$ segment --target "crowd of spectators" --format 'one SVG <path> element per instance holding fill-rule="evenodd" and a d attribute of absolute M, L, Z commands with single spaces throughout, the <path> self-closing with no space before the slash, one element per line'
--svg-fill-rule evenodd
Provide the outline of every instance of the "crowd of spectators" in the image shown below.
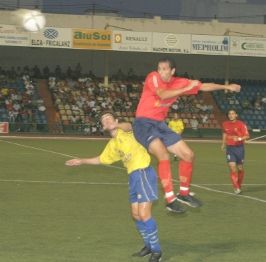
<path fill-rule="evenodd" d="M 30 131 L 41 130 L 47 122 L 45 115 L 46 108 L 43 101 L 38 95 L 35 79 L 46 78 L 51 92 L 56 113 L 55 124 L 60 133 L 67 132 L 76 132 L 83 133 L 87 135 L 95 135 L 104 134 L 98 121 L 99 115 L 102 111 L 111 110 L 115 112 L 121 120 L 132 122 L 142 89 L 144 78 L 138 77 L 132 68 L 125 72 L 121 69 L 111 76 L 108 87 L 105 86 L 102 79 L 97 78 L 91 70 L 85 76 L 79 63 L 73 68 L 69 67 L 64 72 L 58 64 L 53 71 L 46 67 L 41 70 L 38 66 L 30 67 L 12 67 L 6 71 L 0 67 L 0 110 L 1 116 L 0 121 L 8 121 L 11 125 L 12 123 L 15 131 Z M 185 96 L 180 97 L 171 107 L 168 121 L 176 111 L 179 113 L 184 122 L 186 127 L 194 129 L 203 128 L 219 128 L 220 126 L 213 113 L 213 106 L 205 102 L 201 93 L 197 95 Z M 237 94 L 229 92 L 219 92 L 219 99 L 231 107 L 237 106 L 240 110 L 253 110 L 258 111 L 266 109 L 266 94 L 258 92 L 252 98 L 245 96 L 241 97 Z M 186 73 L 182 77 L 193 78 Z M 258 82 L 251 83 L 258 85 Z M 219 82 L 216 78 L 214 81 Z M 208 79 L 209 82 L 213 80 Z"/>
<path fill-rule="evenodd" d="M 11 131 L 26 132 L 40 130 L 42 130 L 46 128 L 45 124 L 47 123 L 44 113 L 46 109 L 43 101 L 38 95 L 37 89 L 35 81 L 31 79 L 29 75 L 18 72 L 17 73 L 12 67 L 11 70 L 7 71 L 0 70 L 0 121 L 5 122 L 9 122 Z"/>
<path fill-rule="evenodd" d="M 90 135 L 102 134 L 101 126 L 98 121 L 99 115 L 102 111 L 110 110 L 115 112 L 118 117 L 124 121 L 133 121 L 134 116 L 143 85 L 143 80 L 141 81 L 134 77 L 133 70 L 131 72 L 133 80 L 128 80 L 120 69 L 113 77 L 107 88 L 104 83 L 90 76 L 82 76 L 76 79 L 70 77 L 65 79 L 59 79 L 55 77 L 50 77 L 48 82 L 49 88 L 52 94 L 54 104 L 61 119 L 62 129 L 66 131 L 81 132 Z M 193 127 L 193 117 L 199 122 L 199 127 L 207 127 L 216 128 L 218 123 L 216 120 L 215 125 L 207 125 L 214 120 L 213 109 L 212 105 L 205 104 L 201 94 L 195 96 L 185 96 L 180 98 L 177 102 L 172 105 L 169 116 L 176 112 L 181 112 L 187 127 Z"/>
<path fill-rule="evenodd" d="M 81 77 L 76 80 L 72 78 L 66 78 L 65 80 L 61 80 L 54 77 L 50 77 L 48 82 L 49 88 L 52 94 L 54 104 L 61 117 L 61 122 L 65 129 L 76 131 L 82 131 L 87 134 L 102 134 L 102 130 L 98 121 L 99 115 L 102 111 L 106 111 L 110 110 L 115 112 L 123 117 L 125 121 L 132 121 L 133 117 L 138 101 L 138 99 L 142 83 L 137 81 L 133 82 L 129 81 L 112 81 L 107 88 L 103 83 L 88 76 L 84 77 Z"/>
<path fill-rule="evenodd" d="M 202 128 L 219 128 L 219 126 L 218 122 L 215 118 L 213 112 L 213 106 L 209 104 L 206 104 L 203 98 L 202 93 L 197 94 L 199 95 L 182 96 L 171 106 L 170 115 L 169 113 L 169 118 L 171 118 L 174 113 L 177 112 L 179 113 L 181 117 L 187 128 L 191 128 L 195 129 Z"/>

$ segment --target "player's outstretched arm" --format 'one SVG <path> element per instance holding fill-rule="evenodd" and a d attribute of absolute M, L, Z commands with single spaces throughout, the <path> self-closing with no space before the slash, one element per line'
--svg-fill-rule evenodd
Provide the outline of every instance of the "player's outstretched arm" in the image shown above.
<path fill-rule="evenodd" d="M 232 84 L 224 85 L 213 83 L 202 83 L 201 87 L 200 88 L 201 91 L 208 91 L 223 90 L 227 90 L 235 92 L 240 92 L 241 88 L 241 86 L 237 84 Z"/>
<path fill-rule="evenodd" d="M 188 85 L 184 86 L 185 87 L 180 88 L 180 86 L 175 89 L 175 87 L 172 87 L 174 88 L 170 90 L 159 88 L 161 87 L 156 88 L 156 93 L 160 98 L 164 100 L 165 99 L 173 98 L 181 95 L 189 91 L 195 87 L 199 85 L 200 82 L 197 80 L 190 80 Z"/>
<path fill-rule="evenodd" d="M 84 159 L 77 158 L 69 160 L 65 162 L 65 165 L 70 166 L 78 166 L 84 164 L 90 164 L 97 165 L 101 164 L 99 156 L 92 158 L 82 158 Z"/>

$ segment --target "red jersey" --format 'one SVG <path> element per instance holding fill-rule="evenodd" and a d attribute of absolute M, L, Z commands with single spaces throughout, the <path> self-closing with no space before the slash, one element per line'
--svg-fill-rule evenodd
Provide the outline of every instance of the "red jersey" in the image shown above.
<path fill-rule="evenodd" d="M 167 116 L 170 106 L 175 102 L 178 97 L 171 98 L 167 99 L 161 99 L 156 93 L 157 88 L 169 90 L 174 89 L 180 89 L 186 87 L 189 83 L 190 79 L 176 77 L 172 77 L 169 82 L 164 82 L 161 78 L 158 72 L 154 71 L 149 74 L 146 78 L 144 85 L 143 90 L 137 109 L 136 113 L 136 117 L 142 117 L 149 118 L 154 120 L 163 121 Z M 199 85 L 188 91 L 182 94 L 190 95 L 198 93 L 201 83 Z"/>
<path fill-rule="evenodd" d="M 226 135 L 226 145 L 241 145 L 245 142 L 243 140 L 241 141 L 234 141 L 233 137 L 231 136 L 236 136 L 240 137 L 247 136 L 249 135 L 247 127 L 244 122 L 240 121 L 241 120 L 238 120 L 234 121 L 225 121 L 222 126 L 223 130 L 223 131 Z"/>

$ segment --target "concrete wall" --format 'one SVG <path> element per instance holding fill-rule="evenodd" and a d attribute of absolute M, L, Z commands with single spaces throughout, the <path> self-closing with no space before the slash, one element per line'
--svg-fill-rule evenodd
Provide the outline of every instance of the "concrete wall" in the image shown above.
<path fill-rule="evenodd" d="M 60 65 L 65 70 L 69 65 L 73 68 L 77 63 L 81 63 L 84 72 L 91 70 L 98 76 L 111 75 L 117 72 L 120 67 L 126 73 L 132 67 L 136 73 L 140 75 L 144 75 L 148 72 L 155 69 L 158 58 L 164 56 L 160 54 L 144 53 L 121 52 L 101 51 L 72 50 L 60 49 L 29 48 L 23 47 L 0 47 L 0 59 L 2 67 L 7 68 L 14 66 L 37 65 L 42 68 L 47 65 L 53 70 L 56 65 Z M 228 68 L 230 78 L 245 79 L 266 79 L 265 69 L 266 67 L 266 58 L 238 57 L 208 56 L 199 55 L 172 55 L 176 61 L 178 72 L 182 74 L 187 72 L 196 78 L 203 77 L 225 78 L 227 69 Z M 107 65 L 104 61 L 108 61 Z"/>

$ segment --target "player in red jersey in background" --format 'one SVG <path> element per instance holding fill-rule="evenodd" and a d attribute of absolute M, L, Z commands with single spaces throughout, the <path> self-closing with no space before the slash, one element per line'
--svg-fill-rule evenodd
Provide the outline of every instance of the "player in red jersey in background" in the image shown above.
<path fill-rule="evenodd" d="M 237 84 L 223 85 L 212 83 L 202 83 L 197 80 L 192 80 L 184 78 L 174 77 L 176 68 L 174 62 L 168 58 L 159 60 L 157 71 L 151 72 L 147 77 L 145 81 L 143 91 L 137 108 L 135 120 L 133 126 L 134 134 L 139 143 L 146 147 L 150 153 L 154 155 L 158 161 L 158 172 L 165 195 L 167 203 L 166 207 L 170 211 L 179 213 L 184 212 L 184 208 L 179 205 L 178 201 L 193 207 L 199 207 L 201 204 L 199 200 L 189 194 L 193 167 L 194 153 L 182 139 L 180 135 L 171 130 L 164 121 L 171 105 L 182 95 L 189 95 L 196 94 L 200 91 L 229 90 L 239 92 L 241 87 Z M 178 169 L 180 185 L 180 190 L 178 195 L 174 194 L 169 156 L 169 152 L 179 157 Z"/>
<path fill-rule="evenodd" d="M 237 115 L 236 110 L 230 109 L 227 114 L 229 120 L 224 122 L 222 126 L 223 132 L 222 146 L 222 150 L 226 149 L 226 156 L 228 164 L 230 171 L 230 176 L 235 193 L 237 194 L 241 193 L 241 186 L 243 182 L 244 174 L 243 161 L 244 163 L 244 144 L 245 140 L 249 139 L 249 133 L 247 127 L 243 121 L 237 120 Z"/>

